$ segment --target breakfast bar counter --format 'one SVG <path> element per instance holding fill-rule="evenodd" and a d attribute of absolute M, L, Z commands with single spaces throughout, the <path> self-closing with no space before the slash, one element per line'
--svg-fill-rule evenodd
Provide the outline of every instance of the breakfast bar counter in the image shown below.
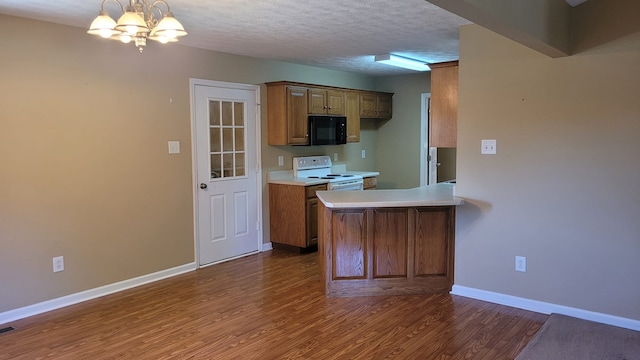
<path fill-rule="evenodd" d="M 438 184 L 408 189 L 396 189 L 369 191 L 325 192 L 318 192 L 317 195 L 326 207 L 335 209 L 340 208 L 367 207 L 365 208 L 378 207 L 438 206 L 462 205 L 464 199 L 453 196 L 453 184 L 440 183 Z"/>
<path fill-rule="evenodd" d="M 453 196 L 454 185 L 438 184 L 411 189 L 331 192 L 325 191 L 316 192 L 319 200 L 318 243 L 323 291 L 328 296 L 364 296 L 448 292 L 453 284 L 453 270 L 455 227 L 455 208 L 463 203 L 463 199 Z"/>

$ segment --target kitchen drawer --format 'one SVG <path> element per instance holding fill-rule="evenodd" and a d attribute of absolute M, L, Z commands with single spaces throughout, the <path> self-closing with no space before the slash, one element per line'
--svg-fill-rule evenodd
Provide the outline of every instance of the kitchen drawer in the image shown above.
<path fill-rule="evenodd" d="M 306 186 L 306 196 L 307 198 L 311 198 L 316 197 L 316 192 L 319 191 L 323 191 L 327 190 L 327 185 L 326 184 L 322 184 L 318 185 Z"/>

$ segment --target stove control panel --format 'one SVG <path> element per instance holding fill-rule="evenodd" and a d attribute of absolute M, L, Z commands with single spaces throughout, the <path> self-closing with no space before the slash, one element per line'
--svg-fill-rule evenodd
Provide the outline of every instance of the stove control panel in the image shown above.
<path fill-rule="evenodd" d="M 332 165 L 330 156 L 310 156 L 306 157 L 293 157 L 293 167 L 294 171 L 301 170 L 313 169 L 324 168 L 331 168 Z"/>

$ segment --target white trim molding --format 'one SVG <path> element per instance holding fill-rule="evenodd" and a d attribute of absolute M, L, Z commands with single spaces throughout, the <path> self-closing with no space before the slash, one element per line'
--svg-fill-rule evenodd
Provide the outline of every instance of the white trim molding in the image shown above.
<path fill-rule="evenodd" d="M 20 308 L 0 313 L 0 324 L 3 324 L 50 311 L 93 299 L 118 292 L 153 282 L 196 270 L 196 263 L 192 262 L 187 264 L 126 280 L 118 282 L 76 293 Z"/>
<path fill-rule="evenodd" d="M 262 243 L 261 246 L 261 252 L 271 251 L 273 249 L 272 244 L 272 242 L 268 242 L 266 243 Z"/>
<path fill-rule="evenodd" d="M 450 294 L 466 297 L 489 302 L 545 314 L 556 313 L 582 319 L 606 324 L 634 330 L 640 331 L 640 321 L 632 319 L 601 313 L 550 303 L 488 291 L 456 285 L 454 285 Z"/>

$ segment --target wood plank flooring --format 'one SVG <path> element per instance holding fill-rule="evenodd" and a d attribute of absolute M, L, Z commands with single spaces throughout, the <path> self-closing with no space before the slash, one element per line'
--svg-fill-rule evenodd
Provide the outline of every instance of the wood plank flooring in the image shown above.
<path fill-rule="evenodd" d="M 543 324 L 548 316 L 447 294 L 342 298 L 325 298 L 320 289 L 317 253 L 298 255 L 275 250 L 212 266 L 182 275 L 1 326 L 12 326 L 17 329 L 0 335 L 0 359 L 337 359 L 513 359 Z"/>

